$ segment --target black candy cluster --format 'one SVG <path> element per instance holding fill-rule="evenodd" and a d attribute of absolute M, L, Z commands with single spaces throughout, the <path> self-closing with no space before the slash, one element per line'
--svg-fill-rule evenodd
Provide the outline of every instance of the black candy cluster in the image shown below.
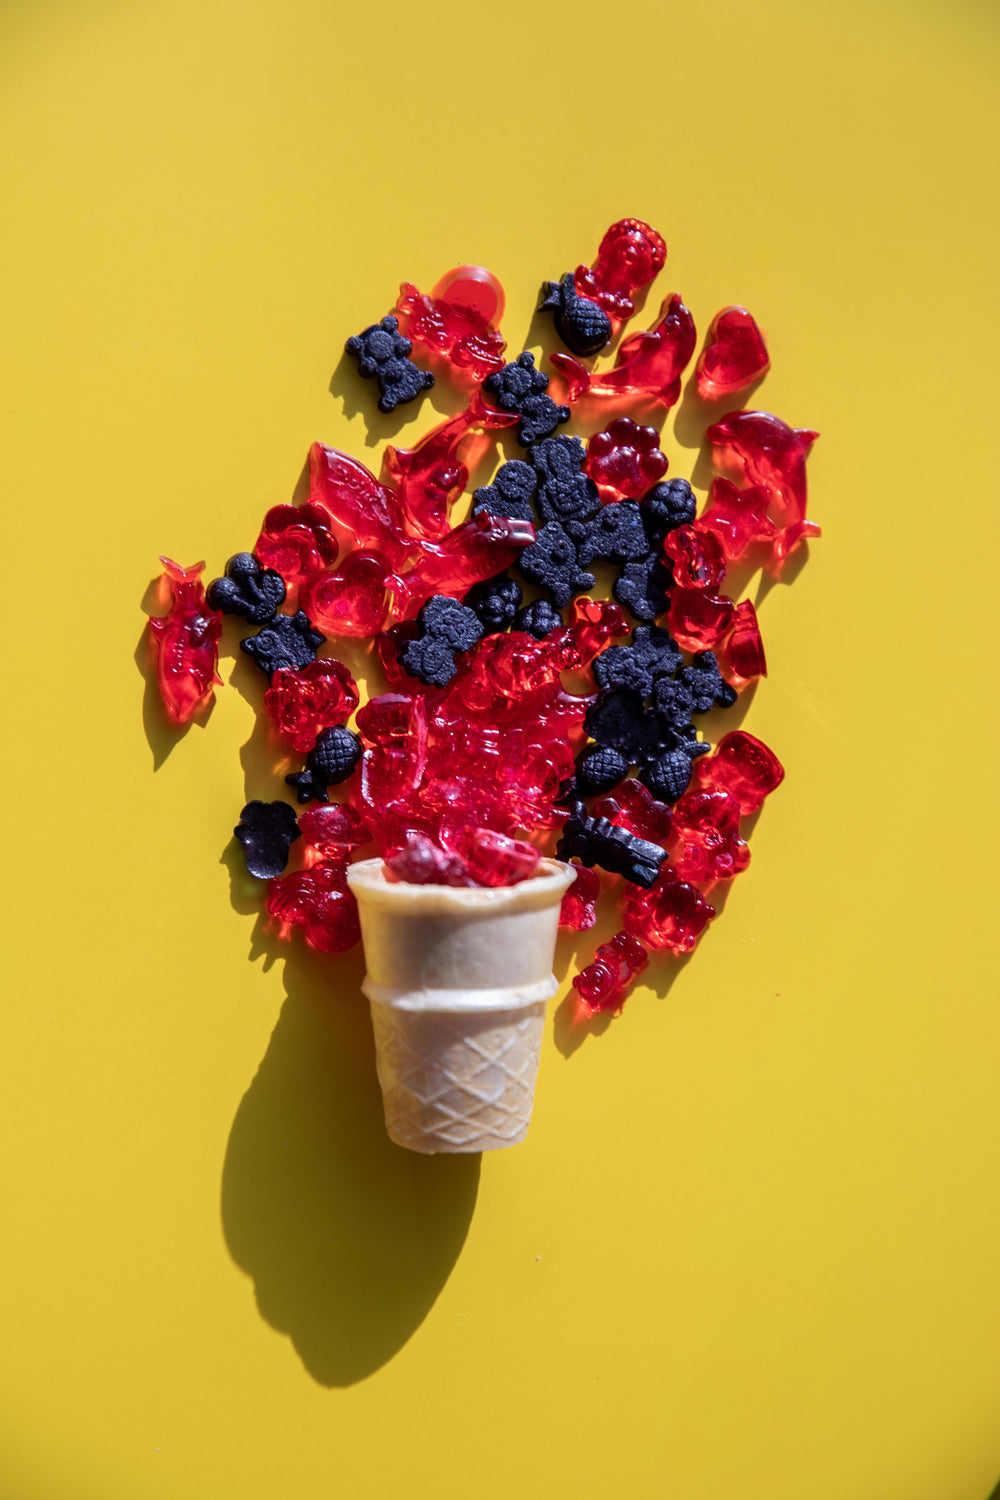
<path fill-rule="evenodd" d="M 418 617 L 419 633 L 406 641 L 399 657 L 400 663 L 406 671 L 428 686 L 445 687 L 458 670 L 454 655 L 471 649 L 484 633 L 484 625 L 475 610 L 448 596 L 434 596 L 424 604 Z"/>
<path fill-rule="evenodd" d="M 398 405 L 412 400 L 435 383 L 433 374 L 419 369 L 408 357 L 412 351 L 412 342 L 398 332 L 398 319 L 393 315 L 388 315 L 346 341 L 346 353 L 357 359 L 359 372 L 364 378 L 376 378 L 380 393 L 377 405 L 382 412 L 388 414 Z"/>

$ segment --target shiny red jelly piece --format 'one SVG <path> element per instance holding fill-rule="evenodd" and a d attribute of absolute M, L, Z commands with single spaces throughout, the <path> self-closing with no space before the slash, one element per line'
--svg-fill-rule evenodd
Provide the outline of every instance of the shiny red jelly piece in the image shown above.
<path fill-rule="evenodd" d="M 763 377 L 770 368 L 770 360 L 763 332 L 747 309 L 734 304 L 722 309 L 712 322 L 696 370 L 697 388 L 700 396 L 707 401 L 714 401 L 745 388 Z"/>
<path fill-rule="evenodd" d="M 572 981 L 585 1007 L 592 1013 L 619 1014 L 629 987 L 637 975 L 645 969 L 648 963 L 648 956 L 641 942 L 630 932 L 623 930 L 597 948 L 594 959 Z"/>
<path fill-rule="evenodd" d="M 714 648 L 722 642 L 734 619 L 735 607 L 733 600 L 726 596 L 717 596 L 708 589 L 675 588 L 671 593 L 668 617 L 668 629 L 671 636 L 686 650 L 694 652 Z"/>
<path fill-rule="evenodd" d="M 736 798 L 724 791 L 689 790 L 674 807 L 674 837 L 680 847 L 673 866 L 682 880 L 712 882 L 731 878 L 745 869 L 750 861 L 750 850 L 739 834 L 740 804 Z"/>
<path fill-rule="evenodd" d="M 672 563 L 674 584 L 681 589 L 706 590 L 714 594 L 726 577 L 726 558 L 719 540 L 711 531 L 703 529 L 700 522 L 694 525 L 685 525 L 668 532 L 664 542 L 664 551 Z"/>
<path fill-rule="evenodd" d="M 384 460 L 385 469 L 396 486 L 396 500 L 403 526 L 412 538 L 439 541 L 449 530 L 448 512 L 451 505 L 466 487 L 470 470 L 484 455 L 492 439 L 489 434 L 494 430 L 512 425 L 518 420 L 517 414 L 501 413 L 487 406 L 477 392 L 465 410 L 435 427 L 410 450 L 388 445 Z"/>
<path fill-rule="evenodd" d="M 603 431 L 596 433 L 588 442 L 586 468 L 605 501 L 627 498 L 635 499 L 647 493 L 667 472 L 668 460 L 659 448 L 659 432 L 651 426 L 640 426 L 630 418 L 624 417 L 614 421 Z"/>
<path fill-rule="evenodd" d="M 771 496 L 767 488 L 751 487 L 741 490 L 724 478 L 715 478 L 711 487 L 708 506 L 698 520 L 698 529 L 711 531 L 717 538 L 727 559 L 733 561 L 742 558 L 751 546 L 760 543 L 771 543 L 777 534 L 777 527 L 767 514 Z"/>
<path fill-rule="evenodd" d="M 301 669 L 281 668 L 275 672 L 264 698 L 265 708 L 273 724 L 292 747 L 303 753 L 312 750 L 321 731 L 326 728 L 345 724 L 359 702 L 357 686 L 348 668 L 336 658 L 315 659 Z"/>
<path fill-rule="evenodd" d="M 601 881 L 597 870 L 583 866 L 575 866 L 575 879 L 563 897 L 560 910 L 559 926 L 574 931 L 583 931 L 592 928 L 596 922 L 596 904 L 601 892 Z"/>
<path fill-rule="evenodd" d="M 378 554 L 366 551 L 355 551 L 345 558 L 338 569 L 326 571 L 316 576 L 305 586 L 302 605 L 313 624 L 328 636 L 368 639 L 382 631 L 388 619 L 391 600 L 389 587 L 396 580 L 389 574 L 386 560 Z"/>
<path fill-rule="evenodd" d="M 668 408 L 676 404 L 680 396 L 682 374 L 694 352 L 696 337 L 694 321 L 679 296 L 675 295 L 663 302 L 659 321 L 652 329 L 631 335 L 621 344 L 613 370 L 592 373 L 575 357 L 557 351 L 549 359 L 566 380 L 568 400 L 572 403 L 583 398 L 620 403 L 635 400 L 655 401 Z"/>
<path fill-rule="evenodd" d="M 370 841 L 371 835 L 366 822 L 349 803 L 330 803 L 312 806 L 298 817 L 299 829 L 307 845 L 307 852 L 312 851 L 324 860 L 342 859 L 355 849 Z"/>
<path fill-rule="evenodd" d="M 357 904 L 346 883 L 346 859 L 320 861 L 309 868 L 271 880 L 266 906 L 282 938 L 287 938 L 292 927 L 299 926 L 310 946 L 325 953 L 343 952 L 353 946 L 360 938 Z"/>
<path fill-rule="evenodd" d="M 502 285 L 492 272 L 482 267 L 461 265 L 448 272 L 438 281 L 431 295 L 421 294 L 411 282 L 402 283 L 396 305 L 400 318 L 400 330 L 414 343 L 447 360 L 455 370 L 480 382 L 490 373 L 501 368 L 506 344 L 498 328 L 506 304 Z"/>
<path fill-rule="evenodd" d="M 735 730 L 724 736 L 718 743 L 713 754 L 699 758 L 695 765 L 693 783 L 697 788 L 724 791 L 732 795 L 738 803 L 742 814 L 751 814 L 759 810 L 765 799 L 784 779 L 784 769 L 774 752 L 760 740 L 745 731 Z"/>
<path fill-rule="evenodd" d="M 403 846 L 386 857 L 385 865 L 388 876 L 394 880 L 418 885 L 435 884 L 456 887 L 468 887 L 474 884 L 462 858 L 454 852 L 443 850 L 427 835 L 417 830 L 410 830 L 406 835 Z"/>
<path fill-rule="evenodd" d="M 432 595 L 442 594 L 462 598 L 474 584 L 496 576 L 510 565 L 525 547 L 535 541 L 535 528 L 531 522 L 480 512 L 435 543 L 422 545 L 420 561 L 401 578 L 392 580 L 394 596 L 393 611 L 399 619 L 405 621 L 415 618 L 424 604 Z"/>
<path fill-rule="evenodd" d="M 150 617 L 150 630 L 156 647 L 158 684 L 161 698 L 168 716 L 177 725 L 187 723 L 214 698 L 214 685 L 222 682 L 217 671 L 219 638 L 223 616 L 207 604 L 204 587 L 200 580 L 205 565 L 204 560 L 186 569 L 166 557 L 160 557 L 165 569 L 161 577 L 169 592 L 171 603 L 166 617 Z"/>
<path fill-rule="evenodd" d="M 577 293 L 596 301 L 617 326 L 628 319 L 634 311 L 633 294 L 650 283 L 664 266 L 666 257 L 666 244 L 660 233 L 642 220 L 627 217 L 612 224 L 604 234 L 593 266 L 579 265 L 574 274 L 574 282 Z"/>
<path fill-rule="evenodd" d="M 475 883 L 482 886 L 497 887 L 517 884 L 537 874 L 541 856 L 534 846 L 522 840 L 509 837 L 490 828 L 469 825 L 458 836 L 456 847 Z"/>
<path fill-rule="evenodd" d="M 709 920 L 715 916 L 715 909 L 695 887 L 682 880 L 670 865 L 664 864 L 653 886 L 648 890 L 629 884 L 624 895 L 623 908 L 626 928 L 650 948 L 666 950 L 678 956 L 692 951 Z"/>
<path fill-rule="evenodd" d="M 339 552 L 338 540 L 331 530 L 330 516 L 324 506 L 306 503 L 299 506 L 285 504 L 276 506 L 267 512 L 254 551 L 262 567 L 277 571 L 284 580 L 289 591 L 289 606 L 294 609 L 296 596 L 294 592 L 302 583 L 336 562 Z"/>
<path fill-rule="evenodd" d="M 645 785 L 633 777 L 628 777 L 619 784 L 612 794 L 599 800 L 595 807 L 595 813 L 640 838 L 661 846 L 665 846 L 673 825 L 673 811 L 670 806 L 657 800 Z"/>
<path fill-rule="evenodd" d="M 728 415 L 707 429 L 706 436 L 713 445 L 716 467 L 769 490 L 782 511 L 783 526 L 774 542 L 774 556 L 780 563 L 805 537 L 821 535 L 820 528 L 805 516 L 807 495 L 806 460 L 818 433 L 809 429 L 794 429 L 772 414 L 760 411 L 742 410 Z"/>
<path fill-rule="evenodd" d="M 741 684 L 767 674 L 766 658 L 754 604 L 749 600 L 743 600 L 736 606 L 732 627 L 724 645 L 724 654 L 729 670 L 727 676 Z"/>

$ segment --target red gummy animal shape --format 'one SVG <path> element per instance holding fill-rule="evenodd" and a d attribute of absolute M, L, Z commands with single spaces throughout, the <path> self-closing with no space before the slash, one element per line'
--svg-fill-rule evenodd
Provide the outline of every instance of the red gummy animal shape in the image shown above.
<path fill-rule="evenodd" d="M 150 629 L 156 648 L 159 691 L 168 716 L 177 726 L 186 723 L 213 699 L 215 684 L 222 684 L 217 669 L 222 615 L 208 606 L 200 577 L 205 565 L 204 560 L 185 569 L 165 556 L 160 559 L 164 566 L 163 578 L 169 586 L 171 602 L 167 616 L 160 618 L 150 617 Z"/>
<path fill-rule="evenodd" d="M 821 534 L 820 527 L 806 518 L 807 483 L 805 464 L 812 445 L 819 434 L 811 429 L 794 429 L 772 414 L 760 411 L 741 410 L 730 414 L 708 428 L 706 436 L 713 445 L 716 467 L 768 490 L 779 510 L 782 527 L 774 543 L 774 559 L 780 564 L 804 538 Z"/>
<path fill-rule="evenodd" d="M 658 323 L 650 330 L 633 334 L 621 344 L 614 368 L 610 371 L 593 374 L 573 356 L 555 352 L 549 359 L 567 380 L 567 398 L 571 404 L 582 398 L 626 402 L 630 400 L 658 402 L 669 409 L 680 397 L 681 376 L 695 350 L 696 334 L 693 318 L 678 294 L 664 301 Z"/>

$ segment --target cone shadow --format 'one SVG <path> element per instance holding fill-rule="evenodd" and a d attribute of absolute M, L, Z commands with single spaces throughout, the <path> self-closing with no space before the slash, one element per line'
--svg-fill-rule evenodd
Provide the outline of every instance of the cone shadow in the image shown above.
<path fill-rule="evenodd" d="M 233 1259 L 252 1278 L 260 1314 L 273 1328 L 289 1337 L 310 1376 L 324 1387 L 345 1387 L 366 1378 L 388 1362 L 420 1326 L 442 1290 L 463 1246 L 476 1202 L 480 1155 L 425 1157 L 393 1145 L 385 1134 L 368 1008 L 360 992 L 363 965 L 360 950 L 330 958 L 296 946 L 285 951 L 286 998 L 260 1067 L 238 1108 L 229 1137 L 222 1179 L 221 1205 L 224 1234 Z M 257 951 L 271 940 L 258 938 Z"/>

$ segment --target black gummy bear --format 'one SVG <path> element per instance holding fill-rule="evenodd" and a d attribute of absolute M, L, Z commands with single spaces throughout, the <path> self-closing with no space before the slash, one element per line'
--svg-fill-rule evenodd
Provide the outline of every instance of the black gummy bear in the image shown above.
<path fill-rule="evenodd" d="M 473 611 L 458 600 L 443 594 L 431 598 L 423 606 L 418 617 L 423 634 L 442 641 L 453 651 L 465 651 L 470 649 L 483 635 L 483 626 Z"/>
<path fill-rule="evenodd" d="M 483 388 L 493 396 L 502 410 L 518 414 L 517 441 L 526 447 L 552 434 L 560 423 L 569 420 L 571 414 L 568 406 L 557 405 L 546 393 L 549 382 L 548 376 L 535 368 L 534 357 L 530 351 L 524 351 L 516 360 L 489 374 L 483 382 Z"/>
<path fill-rule="evenodd" d="M 597 864 L 609 872 L 620 874 L 626 879 L 648 889 L 654 884 L 661 866 L 667 857 L 664 849 L 613 824 L 608 819 L 588 817 L 585 804 L 578 802 L 573 805 L 571 815 L 564 825 L 562 837 L 557 847 L 557 857 L 561 859 L 577 858 L 588 867 Z"/>
<path fill-rule="evenodd" d="M 640 506 L 643 520 L 651 545 L 659 546 L 670 531 L 694 521 L 697 509 L 697 502 L 689 482 L 681 477 L 659 482 L 641 501 Z"/>
<path fill-rule="evenodd" d="M 673 583 L 672 567 L 657 550 L 645 559 L 625 564 L 612 586 L 613 596 L 618 603 L 629 609 L 636 618 L 644 622 L 652 622 L 669 608 L 669 591 Z"/>
<path fill-rule="evenodd" d="M 645 709 L 642 693 L 630 687 L 616 687 L 600 691 L 586 713 L 584 723 L 588 734 L 601 746 L 619 750 L 630 764 L 643 764 L 660 756 L 670 738 L 669 727 L 657 715 Z"/>
<path fill-rule="evenodd" d="M 697 740 L 693 725 L 670 734 L 667 746 L 659 757 L 640 769 L 639 778 L 657 799 L 672 805 L 684 794 L 691 779 L 693 760 L 699 755 L 707 752 L 712 748 L 708 742 Z"/>
<path fill-rule="evenodd" d="M 512 629 L 527 633 L 537 640 L 543 639 L 554 631 L 561 628 L 564 623 L 562 616 L 547 599 L 539 599 L 522 608 L 515 617 Z"/>
<path fill-rule="evenodd" d="M 651 549 L 638 505 L 634 501 L 623 500 L 605 505 L 589 524 L 579 550 L 580 561 L 585 565 L 599 559 L 623 565 L 649 558 Z"/>
<path fill-rule="evenodd" d="M 296 789 L 299 803 L 315 800 L 324 803 L 329 801 L 327 787 L 338 784 L 351 775 L 362 755 L 363 747 L 359 737 L 345 727 L 335 726 L 321 733 L 307 759 L 306 770 L 286 776 L 285 781 Z"/>
<path fill-rule="evenodd" d="M 574 273 L 567 273 L 559 282 L 547 281 L 543 283 L 539 311 L 553 311 L 556 331 L 561 340 L 576 354 L 582 357 L 594 355 L 609 342 L 613 331 L 610 319 L 600 306 L 590 298 L 582 297 L 576 292 Z"/>
<path fill-rule="evenodd" d="M 234 554 L 225 565 L 225 577 L 217 578 L 210 583 L 206 592 L 207 601 L 211 607 L 224 613 L 242 615 L 252 624 L 263 625 L 272 619 L 286 598 L 286 586 L 280 574 L 272 569 L 262 569 L 256 557 L 249 552 Z"/>
<path fill-rule="evenodd" d="M 422 636 L 409 641 L 397 659 L 406 672 L 427 686 L 446 687 L 458 671 L 454 653 L 444 641 L 434 637 Z"/>
<path fill-rule="evenodd" d="M 655 625 L 641 625 L 634 630 L 632 645 L 610 647 L 594 661 L 594 673 L 600 688 L 627 687 L 636 689 L 644 697 L 648 696 L 655 682 L 661 677 L 673 675 L 682 664 L 683 656 L 677 645 L 665 630 Z"/>
<path fill-rule="evenodd" d="M 537 477 L 530 465 L 520 460 L 513 459 L 503 464 L 490 485 L 482 486 L 474 491 L 472 513 L 477 514 L 482 510 L 492 515 L 535 522 L 535 515 L 531 502 L 537 483 Z"/>
<path fill-rule="evenodd" d="M 721 675 L 715 654 L 711 651 L 701 651 L 693 656 L 691 666 L 684 668 L 679 674 L 679 678 L 692 694 L 694 712 L 699 713 L 707 712 L 716 706 L 724 708 L 730 707 L 737 701 L 738 693 Z"/>
<path fill-rule="evenodd" d="M 576 543 L 559 522 L 552 521 L 538 530 L 535 541 L 521 552 L 516 565 L 525 578 L 548 592 L 554 604 L 559 608 L 565 607 L 573 596 L 587 591 L 596 585 L 596 576 L 579 568 Z"/>
<path fill-rule="evenodd" d="M 318 648 L 327 638 L 312 626 L 306 614 L 301 610 L 292 615 L 282 614 L 275 616 L 272 622 L 255 635 L 244 639 L 240 643 L 241 647 L 270 678 L 280 668 L 290 667 L 300 669 L 315 659 Z"/>
<path fill-rule="evenodd" d="M 628 773 L 629 763 L 619 750 L 598 745 L 590 745 L 578 759 L 575 781 L 578 794 L 582 796 L 597 796 L 618 786 Z"/>
<path fill-rule="evenodd" d="M 586 459 L 586 449 L 579 437 L 560 435 L 534 444 L 528 451 L 528 462 L 537 474 L 539 483 L 535 502 L 538 513 L 543 523 L 558 521 L 569 534 L 577 538 L 585 534 L 587 523 L 601 511 L 601 501 L 595 482 L 582 470 Z"/>
<path fill-rule="evenodd" d="M 464 603 L 474 611 L 488 634 L 507 630 L 512 624 L 522 603 L 523 593 L 517 581 L 506 574 L 501 574 L 496 577 L 476 584 L 465 597 Z"/>
<path fill-rule="evenodd" d="M 269 880 L 280 876 L 286 867 L 291 844 L 301 836 L 294 811 L 289 804 L 279 800 L 268 803 L 258 800 L 253 800 L 244 807 L 234 831 L 235 838 L 242 844 L 247 870 L 253 876 L 262 880 Z"/>
<path fill-rule="evenodd" d="M 376 379 L 381 393 L 377 404 L 380 411 L 389 414 L 400 404 L 410 401 L 434 384 L 434 374 L 419 369 L 408 357 L 412 351 L 412 342 L 398 332 L 398 320 L 393 314 L 346 340 L 346 352 L 357 359 L 361 377 Z"/>

